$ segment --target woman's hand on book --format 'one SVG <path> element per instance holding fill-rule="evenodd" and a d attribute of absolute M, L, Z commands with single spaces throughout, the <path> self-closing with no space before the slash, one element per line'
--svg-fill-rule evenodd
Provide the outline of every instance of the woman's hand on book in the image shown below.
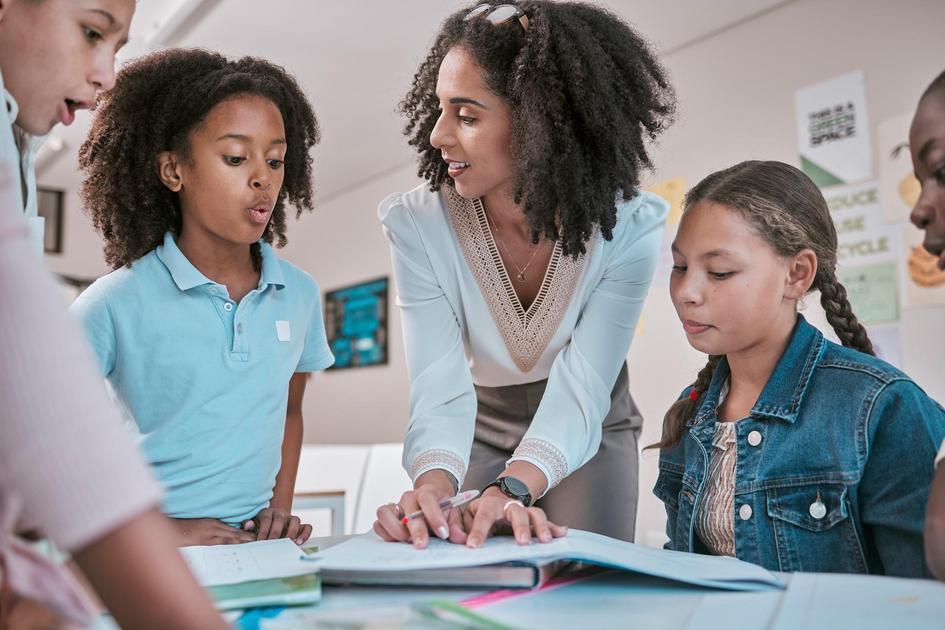
<path fill-rule="evenodd" d="M 440 502 L 454 495 L 454 485 L 448 472 L 436 469 L 425 473 L 417 479 L 414 490 L 404 493 L 398 503 L 390 503 L 380 506 L 377 510 L 374 531 L 383 539 L 389 542 L 405 542 L 413 544 L 416 548 L 421 549 L 427 546 L 431 533 L 442 539 L 461 544 L 467 540 L 460 508 L 454 508 L 443 511 L 439 506 Z M 422 510 L 423 517 L 412 519 L 405 525 L 402 521 L 406 515 Z"/>
<path fill-rule="evenodd" d="M 518 544 L 529 545 L 534 535 L 543 544 L 555 539 L 567 535 L 567 527 L 556 524 L 548 520 L 546 514 L 541 508 L 533 507 L 525 508 L 520 502 L 510 499 L 497 488 L 493 487 L 487 489 L 480 498 L 473 501 L 466 509 L 464 515 L 464 525 L 468 535 L 466 543 L 470 547 L 480 547 L 490 535 L 497 533 L 512 533 Z"/>

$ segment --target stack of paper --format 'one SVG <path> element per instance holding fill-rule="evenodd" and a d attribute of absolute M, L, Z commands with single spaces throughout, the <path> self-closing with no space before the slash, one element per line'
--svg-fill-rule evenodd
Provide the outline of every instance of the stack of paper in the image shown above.
<path fill-rule="evenodd" d="M 625 570 L 703 586 L 745 591 L 783 588 L 783 583 L 764 568 L 735 559 L 654 549 L 579 530 L 571 529 L 567 536 L 544 544 L 536 542 L 528 546 L 517 545 L 512 537 L 491 537 L 481 548 L 473 549 L 432 538 L 427 549 L 419 550 L 405 544 L 386 543 L 372 533 L 362 535 L 313 555 L 327 584 L 332 582 L 337 574 L 351 575 L 359 571 L 389 574 L 388 584 L 397 585 L 399 572 L 426 569 L 451 569 L 497 565 L 513 562 L 542 564 L 552 560 L 569 560 Z"/>
<path fill-rule="evenodd" d="M 180 550 L 199 583 L 208 589 L 218 608 L 223 610 L 268 605 L 287 605 L 310 604 L 319 601 L 321 591 L 317 565 L 305 556 L 301 549 L 288 539 L 279 539 L 231 545 L 185 547 Z"/>

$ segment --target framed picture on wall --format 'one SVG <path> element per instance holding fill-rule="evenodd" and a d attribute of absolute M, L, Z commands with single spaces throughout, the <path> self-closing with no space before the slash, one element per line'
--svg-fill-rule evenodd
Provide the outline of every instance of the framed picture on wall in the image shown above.
<path fill-rule="evenodd" d="M 44 247 L 44 252 L 51 253 L 62 253 L 64 191 L 44 188 L 38 188 L 37 194 L 38 215 L 45 218 Z"/>
<path fill-rule="evenodd" d="M 335 362 L 331 370 L 388 364 L 388 277 L 383 277 L 330 291 L 325 293 L 325 323 L 328 342 L 335 357 Z"/>

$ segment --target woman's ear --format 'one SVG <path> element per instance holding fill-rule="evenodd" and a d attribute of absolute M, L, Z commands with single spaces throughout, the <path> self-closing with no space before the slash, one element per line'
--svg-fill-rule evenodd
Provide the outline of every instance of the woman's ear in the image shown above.
<path fill-rule="evenodd" d="M 812 285 L 816 276 L 818 268 L 818 262 L 816 254 L 810 249 L 804 249 L 793 257 L 789 262 L 788 275 L 786 282 L 784 297 L 790 299 L 799 299 L 807 293 Z"/>
<path fill-rule="evenodd" d="M 180 171 L 179 162 L 176 155 L 173 151 L 164 151 L 159 153 L 156 159 L 156 164 L 159 178 L 166 187 L 173 192 L 179 192 L 182 187 L 182 179 Z"/>

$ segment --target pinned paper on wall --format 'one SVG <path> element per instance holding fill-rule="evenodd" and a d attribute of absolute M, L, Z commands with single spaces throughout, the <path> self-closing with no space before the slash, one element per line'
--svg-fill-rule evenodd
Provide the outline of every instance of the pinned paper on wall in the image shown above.
<path fill-rule="evenodd" d="M 920 184 L 914 176 L 908 142 L 909 129 L 911 122 L 911 114 L 903 114 L 883 121 L 878 127 L 878 153 L 880 192 L 880 199 L 885 223 L 897 223 L 906 221 L 920 194 Z"/>
<path fill-rule="evenodd" d="M 871 177 L 872 162 L 871 145 L 866 104 L 865 79 L 863 71 L 857 71 L 814 85 L 799 89 L 795 94 L 797 138 L 802 169 L 820 188 L 863 181 Z"/>
<path fill-rule="evenodd" d="M 848 298 L 857 317 L 862 323 L 885 322 L 898 320 L 897 283 L 897 270 L 894 261 L 870 266 L 837 269 L 837 278 L 846 289 Z"/>
<path fill-rule="evenodd" d="M 683 204 L 685 195 L 685 182 L 684 178 L 680 176 L 658 182 L 649 186 L 646 190 L 658 195 L 670 203 L 670 209 L 666 224 L 669 226 L 677 225 L 682 215 Z"/>
<path fill-rule="evenodd" d="M 879 199 L 879 182 L 872 181 L 866 183 L 840 187 L 835 187 L 825 191 L 825 198 L 837 231 L 838 243 L 838 264 L 840 268 L 871 265 L 881 262 L 893 262 L 899 259 L 899 246 L 896 227 L 887 226 L 883 220 Z"/>
<path fill-rule="evenodd" d="M 903 308 L 945 304 L 945 271 L 938 270 L 937 263 L 937 258 L 922 248 L 923 232 L 910 224 L 902 226 L 902 255 L 905 263 L 901 265 L 902 300 Z"/>

